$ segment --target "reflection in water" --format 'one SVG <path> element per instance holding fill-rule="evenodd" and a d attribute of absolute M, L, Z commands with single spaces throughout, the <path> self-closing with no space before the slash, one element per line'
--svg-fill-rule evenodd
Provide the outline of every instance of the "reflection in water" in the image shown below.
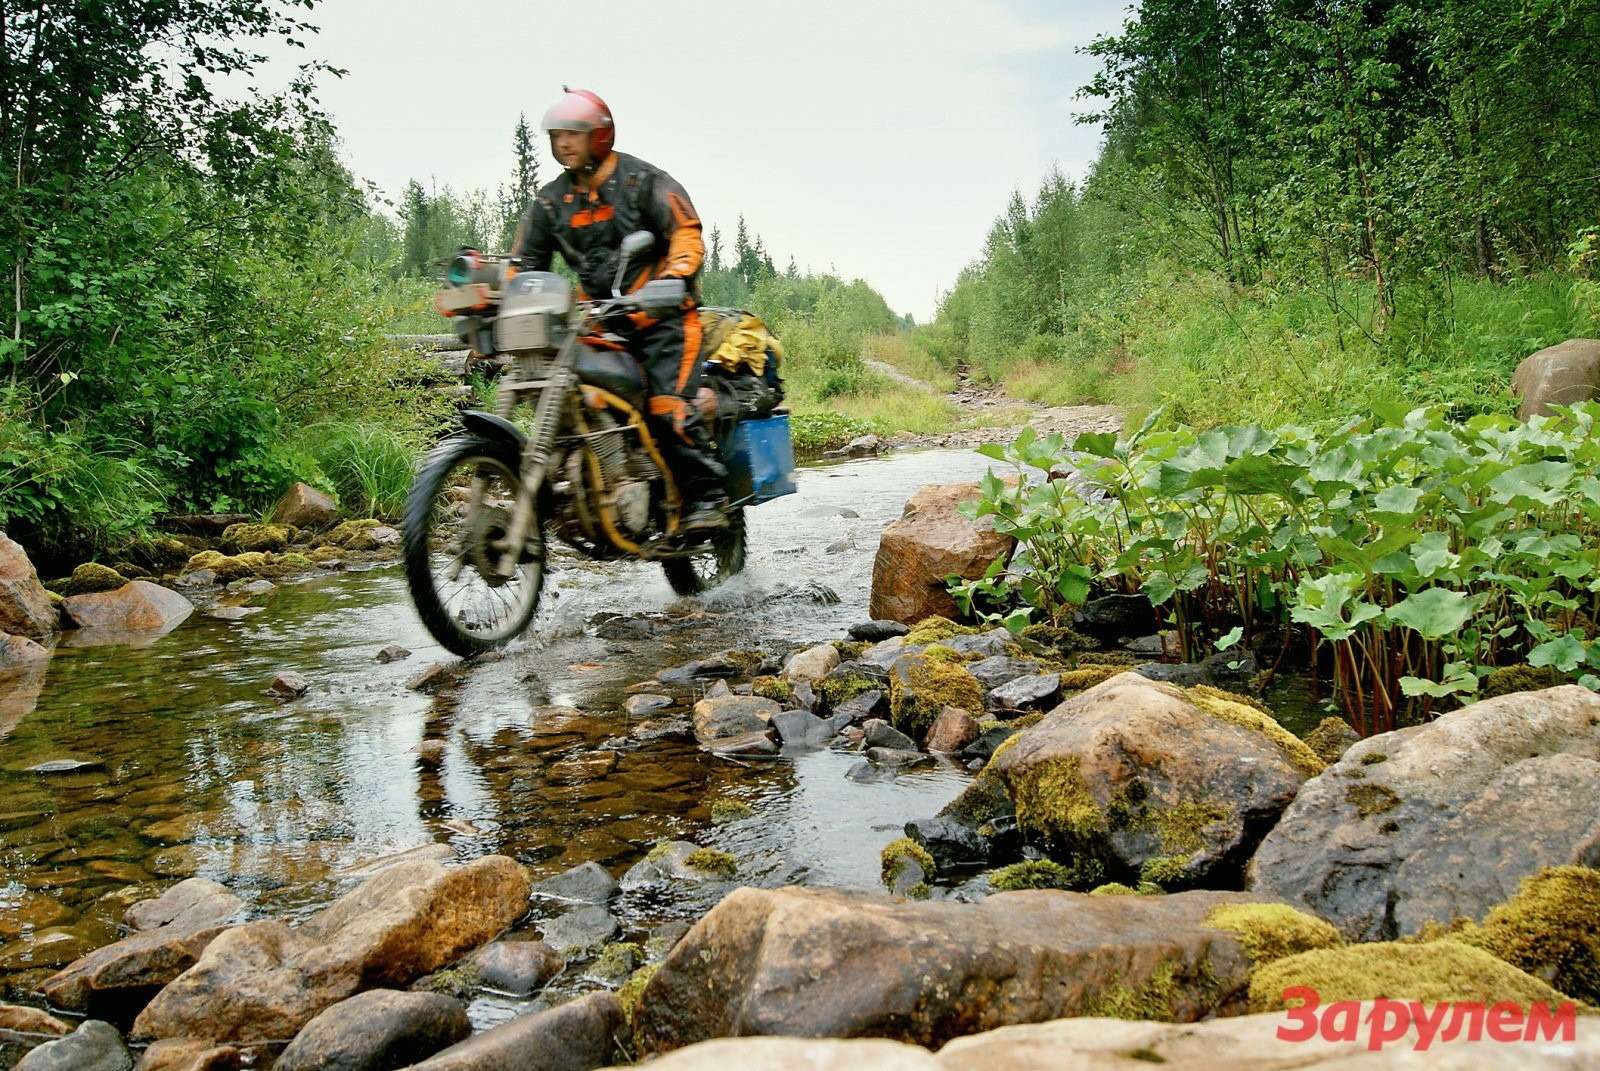
<path fill-rule="evenodd" d="M 199 614 L 149 646 L 62 646 L 50 661 L 0 679 L 0 974 L 19 992 L 51 968 L 114 936 L 130 885 L 158 886 L 194 873 L 225 882 L 264 913 L 307 913 L 343 889 L 341 874 L 362 860 L 431 841 L 447 842 L 462 856 L 505 851 L 545 874 L 592 859 L 618 872 L 663 837 L 693 839 L 736 851 L 743 881 L 877 885 L 878 852 L 907 819 L 931 813 L 960 790 L 966 773 L 936 764 L 868 785 L 844 777 L 857 756 L 825 751 L 747 765 L 712 758 L 680 736 L 629 735 L 640 723 L 621 712 L 627 687 L 667 667 L 728 647 L 780 649 L 834 638 L 864 617 L 876 536 L 919 484 L 976 478 L 988 463 L 970 452 L 942 451 L 805 470 L 800 494 L 752 510 L 749 572 L 703 600 L 677 601 L 655 565 L 558 560 L 535 632 L 499 659 L 472 667 L 458 689 L 436 700 L 404 686 L 420 669 L 448 658 L 420 628 L 394 568 L 332 575 L 281 587 L 264 599 L 264 611 L 233 622 Z M 600 613 L 657 614 L 650 627 L 603 640 L 589 622 Z M 633 934 L 662 917 L 699 909 L 692 898 L 669 905 L 638 900 L 624 923 Z M 287 668 L 302 673 L 312 686 L 302 699 L 282 706 L 263 693 L 274 674 Z M 754 804 L 755 816 L 727 827 L 710 827 L 707 802 L 732 795 Z M 40 775 L 28 767 L 62 757 L 93 764 L 72 773 Z M 416 652 L 407 660 L 379 665 L 373 655 L 393 643 Z M 424 738 L 445 742 L 438 766 L 417 761 Z M 813 596 L 817 584 L 838 592 L 838 605 L 820 605 Z M 683 719 L 693 695 L 679 693 L 680 705 L 655 717 Z M 822 549 L 846 534 L 856 549 L 829 555 Z"/>

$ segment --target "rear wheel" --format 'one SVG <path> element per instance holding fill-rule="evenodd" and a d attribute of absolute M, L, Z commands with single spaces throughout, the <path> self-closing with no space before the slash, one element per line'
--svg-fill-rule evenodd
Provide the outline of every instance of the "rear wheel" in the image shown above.
<path fill-rule="evenodd" d="M 671 587 L 678 596 L 689 596 L 714 588 L 744 570 L 746 550 L 746 531 L 744 509 L 740 507 L 729 512 L 727 528 L 716 532 L 694 555 L 662 561 L 662 566 Z"/>
<path fill-rule="evenodd" d="M 512 512 L 520 489 L 520 459 L 503 444 L 481 436 L 459 435 L 445 440 L 424 460 L 408 496 L 405 511 L 404 565 L 411 595 L 425 627 L 442 646 L 465 658 L 502 646 L 524 631 L 538 607 L 545 575 L 545 555 L 540 518 L 534 517 L 527 543 L 508 572 L 501 569 Z"/>

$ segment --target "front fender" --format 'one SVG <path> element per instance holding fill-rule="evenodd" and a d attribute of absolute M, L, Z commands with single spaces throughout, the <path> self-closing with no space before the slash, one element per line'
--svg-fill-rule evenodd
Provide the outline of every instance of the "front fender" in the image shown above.
<path fill-rule="evenodd" d="M 520 458 L 527 438 L 521 430 L 508 420 L 494 414 L 475 410 L 467 410 L 460 414 L 462 426 L 468 432 L 504 444 L 511 456 Z"/>

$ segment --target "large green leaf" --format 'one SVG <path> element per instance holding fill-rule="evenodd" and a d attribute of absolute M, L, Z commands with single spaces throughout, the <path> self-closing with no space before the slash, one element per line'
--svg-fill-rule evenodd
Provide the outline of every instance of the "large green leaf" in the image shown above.
<path fill-rule="evenodd" d="M 1417 631 L 1426 639 L 1435 640 L 1451 635 L 1461 628 L 1476 612 L 1478 600 L 1468 594 L 1443 588 L 1430 588 L 1409 596 L 1385 611 L 1386 620 Z"/>

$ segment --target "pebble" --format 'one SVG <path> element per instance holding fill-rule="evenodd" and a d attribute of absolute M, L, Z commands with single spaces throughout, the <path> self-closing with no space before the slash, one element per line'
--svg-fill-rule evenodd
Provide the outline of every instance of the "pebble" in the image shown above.
<path fill-rule="evenodd" d="M 399 645 L 389 645 L 378 651 L 375 657 L 375 661 L 381 664 L 387 664 L 410 657 L 411 651 Z"/>
<path fill-rule="evenodd" d="M 309 683 L 303 675 L 291 670 L 280 671 L 268 686 L 267 693 L 273 697 L 286 700 L 296 698 L 306 693 L 309 688 Z"/>

